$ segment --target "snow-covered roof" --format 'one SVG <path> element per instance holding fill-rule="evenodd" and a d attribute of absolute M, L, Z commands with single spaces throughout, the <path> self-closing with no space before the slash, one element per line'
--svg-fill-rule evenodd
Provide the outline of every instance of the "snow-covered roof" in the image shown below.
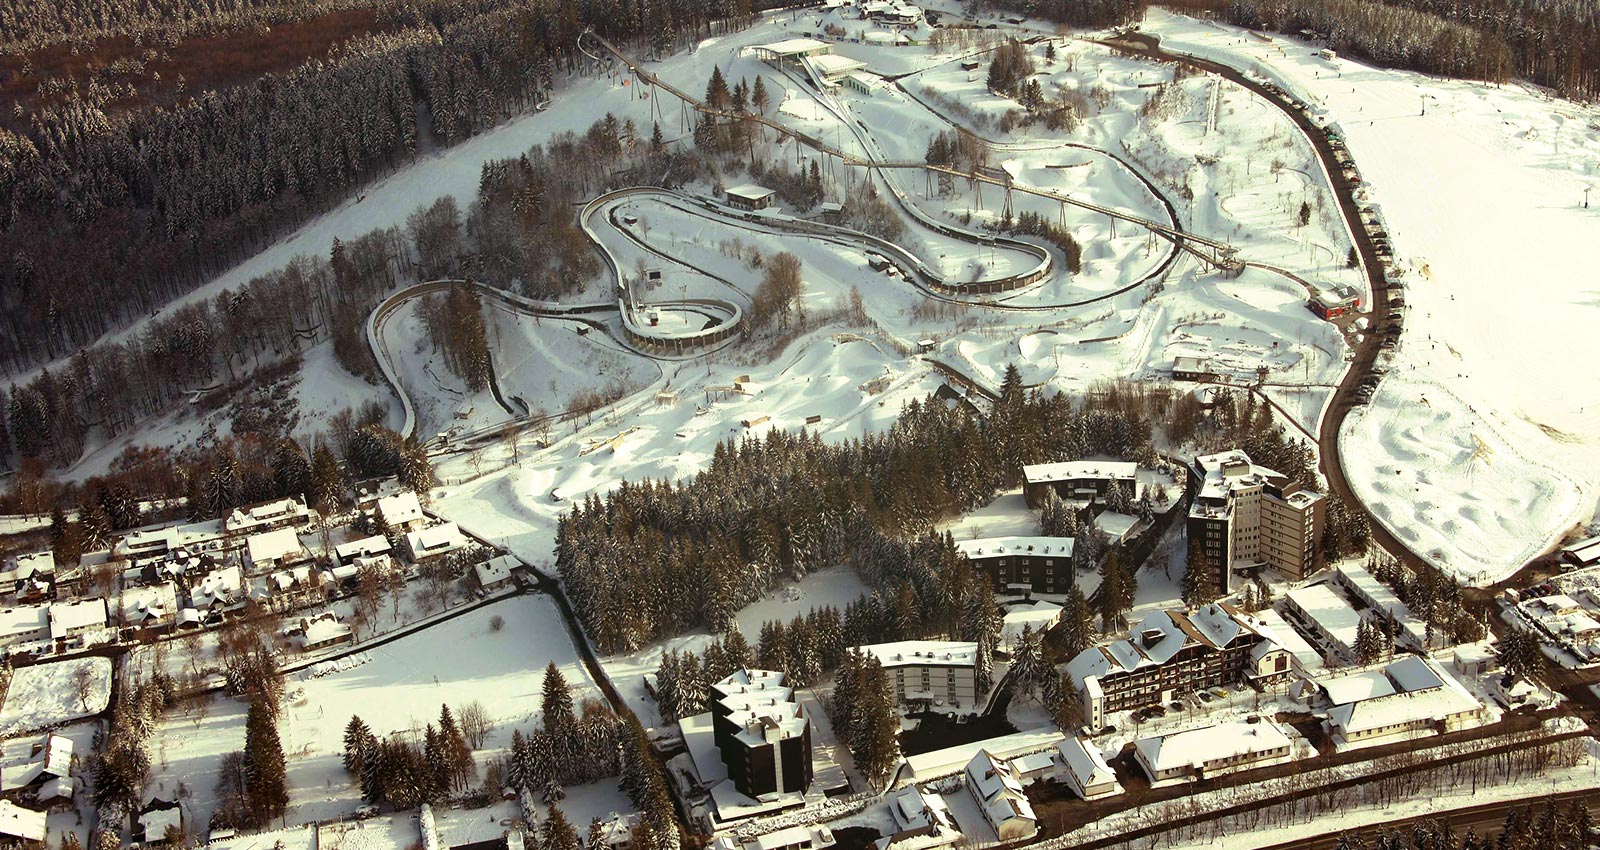
<path fill-rule="evenodd" d="M 424 514 L 416 494 L 411 491 L 403 491 L 378 500 L 378 509 L 387 523 L 392 526 L 404 524 L 424 519 Z"/>
<path fill-rule="evenodd" d="M 299 501 L 291 498 L 286 498 L 244 508 L 237 508 L 230 513 L 224 523 L 224 528 L 230 532 L 239 532 L 275 522 L 290 521 L 297 523 L 309 516 L 309 509 Z"/>
<path fill-rule="evenodd" d="M 45 606 L 20 606 L 0 610 L 0 642 L 43 637 L 48 628 L 48 612 Z"/>
<path fill-rule="evenodd" d="M 1341 596 L 1322 583 L 1305 587 L 1291 589 L 1286 595 L 1298 611 L 1312 620 L 1326 634 L 1342 645 L 1346 652 L 1354 648 L 1357 632 L 1362 619 L 1359 613 Z"/>
<path fill-rule="evenodd" d="M 246 550 L 251 564 L 263 564 L 275 562 L 292 555 L 303 552 L 303 547 L 295 530 L 290 526 L 247 537 Z"/>
<path fill-rule="evenodd" d="M 756 837 L 752 842 L 748 842 L 746 846 L 761 850 L 776 850 L 809 842 L 810 848 L 822 848 L 835 844 L 831 830 L 825 824 L 815 826 L 797 826 L 785 828 Z"/>
<path fill-rule="evenodd" d="M 775 194 L 775 190 L 753 184 L 743 184 L 731 187 L 724 190 L 729 197 L 736 197 L 751 201 L 757 201 L 762 200 Z"/>
<path fill-rule="evenodd" d="M 74 749 L 74 742 L 69 738 L 51 732 L 32 747 L 38 749 L 26 759 L 0 768 L 0 790 L 10 791 L 28 787 L 45 779 L 68 776 Z"/>
<path fill-rule="evenodd" d="M 999 825 L 1018 818 L 1034 821 L 1036 817 L 1024 790 L 1016 768 L 1008 762 L 998 759 L 985 749 L 979 751 L 967 765 L 965 774 L 969 789 L 983 808 L 988 819 L 998 829 Z"/>
<path fill-rule="evenodd" d="M 1032 484 L 1071 480 L 1102 480 L 1134 482 L 1137 474 L 1137 464 L 1133 462 L 1111 461 L 1104 460 L 1090 461 L 1071 461 L 1025 465 L 1023 471 L 1026 482 Z"/>
<path fill-rule="evenodd" d="M 1077 737 L 1067 737 L 1057 744 L 1056 751 L 1061 763 L 1071 775 L 1080 790 L 1116 781 L 1115 775 L 1100 749 Z"/>
<path fill-rule="evenodd" d="M 43 841 L 46 833 L 46 813 L 24 808 L 8 800 L 0 800 L 0 835 L 11 836 L 30 841 Z"/>
<path fill-rule="evenodd" d="M 890 796 L 889 806 L 898 831 L 941 830 L 957 831 L 957 827 L 942 796 L 938 794 L 925 793 L 914 784 Z"/>
<path fill-rule="evenodd" d="M 1269 633 L 1276 644 L 1293 655 L 1301 670 L 1310 673 L 1323 667 L 1324 661 L 1322 655 L 1273 609 L 1265 608 L 1255 614 L 1258 632 Z"/>
<path fill-rule="evenodd" d="M 956 541 L 956 549 L 971 560 L 1020 555 L 1056 555 L 1064 558 L 1073 555 L 1074 537 L 1024 536 L 1000 536 Z"/>
<path fill-rule="evenodd" d="M 1034 600 L 1029 603 L 1007 606 L 1003 617 L 1002 636 L 1008 643 L 1019 638 L 1025 628 L 1030 628 L 1035 634 L 1048 629 L 1061 619 L 1062 606 L 1042 600 Z"/>
<path fill-rule="evenodd" d="M 1224 499 L 1232 491 L 1259 486 L 1274 480 L 1283 480 L 1284 476 L 1275 471 L 1256 464 L 1240 449 L 1195 457 L 1194 463 L 1202 482 L 1192 513 L 1196 511 L 1204 512 L 1200 499 Z"/>
<path fill-rule="evenodd" d="M 335 550 L 337 558 L 341 563 L 359 557 L 363 557 L 390 553 L 392 549 L 387 538 L 381 535 L 374 535 L 336 545 Z"/>
<path fill-rule="evenodd" d="M 501 555 L 475 565 L 474 569 L 480 586 L 487 587 L 511 579 L 512 571 L 520 564 L 515 557 L 509 555 Z"/>
<path fill-rule="evenodd" d="M 50 633 L 52 639 L 63 639 L 75 632 L 86 629 L 105 627 L 108 617 L 106 602 L 102 597 L 77 601 L 52 603 L 49 607 Z"/>
<path fill-rule="evenodd" d="M 1430 659 L 1417 656 L 1406 656 L 1391 663 L 1378 672 L 1389 682 L 1390 688 L 1375 687 L 1370 696 L 1335 705 L 1329 712 L 1328 723 L 1335 732 L 1346 736 L 1370 730 L 1419 722 L 1436 721 L 1481 710 L 1482 706 L 1459 682 Z M 1332 694 L 1329 688 L 1336 679 L 1319 683 Z"/>
<path fill-rule="evenodd" d="M 1562 553 L 1582 565 L 1588 565 L 1600 563 L 1600 536 L 1579 541 L 1563 548 Z"/>
<path fill-rule="evenodd" d="M 766 51 L 778 56 L 794 56 L 830 50 L 831 46 L 826 43 L 812 38 L 793 38 L 755 46 L 753 49 Z"/>
<path fill-rule="evenodd" d="M 826 53 L 810 57 L 810 61 L 827 77 L 837 77 L 865 67 L 867 63 L 838 54 Z"/>
<path fill-rule="evenodd" d="M 204 576 L 191 592 L 190 596 L 192 606 L 198 608 L 232 604 L 243 599 L 241 591 L 243 582 L 241 569 L 237 566 L 230 566 L 225 568 L 212 571 Z"/>
<path fill-rule="evenodd" d="M 1158 773 L 1184 768 L 1199 769 L 1214 761 L 1264 753 L 1291 746 L 1287 735 L 1271 720 L 1263 718 L 1256 723 L 1232 722 L 1136 740 L 1134 745 L 1144 762 Z"/>
<path fill-rule="evenodd" d="M 1345 564 L 1338 568 L 1341 580 L 1369 605 L 1389 615 L 1412 640 L 1420 646 L 1425 639 L 1427 630 L 1426 624 L 1412 614 L 1410 609 L 1391 589 L 1369 573 L 1365 568 L 1355 564 Z"/>
<path fill-rule="evenodd" d="M 335 619 L 330 615 L 321 615 L 307 619 L 303 624 L 304 635 L 302 640 L 303 644 L 309 646 L 320 645 L 336 641 L 353 633 L 350 626 Z"/>
<path fill-rule="evenodd" d="M 884 668 L 908 666 L 974 666 L 977 660 L 978 644 L 974 642 L 910 640 L 856 647 L 858 651 L 876 657 Z"/>
<path fill-rule="evenodd" d="M 177 604 L 177 593 L 175 584 L 170 581 L 145 587 L 125 589 L 121 596 L 121 617 L 124 623 L 133 624 L 150 620 L 159 620 L 176 614 Z"/>
<path fill-rule="evenodd" d="M 410 550 L 415 558 L 422 558 L 445 553 L 465 545 L 467 541 L 455 522 L 448 522 L 407 533 L 406 538 Z"/>
<path fill-rule="evenodd" d="M 1139 522 L 1138 517 L 1107 510 L 1101 512 L 1094 520 L 1095 527 L 1113 541 L 1119 541 L 1126 537 Z"/>
<path fill-rule="evenodd" d="M 1225 648 L 1241 638 L 1256 640 L 1264 637 L 1247 616 L 1222 603 L 1212 603 L 1190 612 L 1179 610 L 1149 612 L 1130 632 L 1129 638 L 1084 649 L 1067 664 L 1067 672 L 1079 690 L 1083 689 L 1085 680 L 1115 672 L 1126 672 L 1148 666 L 1165 664 L 1186 646 L 1197 643 L 1216 649 Z"/>
<path fill-rule="evenodd" d="M 0 581 L 16 581 L 26 579 L 37 574 L 49 575 L 55 572 L 56 566 L 53 551 L 46 549 L 39 551 L 20 554 L 8 559 L 7 567 L 0 575 Z"/>

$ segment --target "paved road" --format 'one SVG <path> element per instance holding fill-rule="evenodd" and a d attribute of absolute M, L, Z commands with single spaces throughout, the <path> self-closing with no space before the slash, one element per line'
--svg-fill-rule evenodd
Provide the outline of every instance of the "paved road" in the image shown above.
<path fill-rule="evenodd" d="M 1372 294 L 1371 310 L 1374 316 L 1386 316 L 1390 309 L 1388 287 L 1375 244 L 1363 224 L 1354 195 L 1354 187 L 1346 178 L 1323 131 L 1280 93 L 1248 77 L 1232 67 L 1163 50 L 1155 36 L 1134 32 L 1101 43 L 1131 54 L 1161 61 L 1180 63 L 1218 75 L 1249 90 L 1276 106 L 1300 128 L 1322 161 L 1364 267 Z M 1344 380 L 1334 389 L 1317 438 L 1324 474 L 1330 487 L 1347 506 L 1366 510 L 1346 477 L 1337 437 L 1354 404 L 1355 389 L 1370 375 L 1380 350 L 1378 334 L 1369 333 L 1364 340 L 1353 345 L 1354 358 Z M 1433 567 L 1369 515 L 1373 540 L 1414 569 L 1433 571 Z"/>

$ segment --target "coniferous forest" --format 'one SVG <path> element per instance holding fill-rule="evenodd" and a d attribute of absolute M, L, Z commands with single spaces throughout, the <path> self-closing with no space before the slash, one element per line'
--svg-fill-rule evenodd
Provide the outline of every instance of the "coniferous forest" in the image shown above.
<path fill-rule="evenodd" d="M 42 82 L 56 52 L 110 50 L 128 39 L 148 38 L 157 63 L 164 45 L 200 31 L 211 36 L 290 14 L 269 4 L 130 4 L 85 0 L 64 4 L 12 1 L 0 7 L 0 32 L 9 37 L 7 82 L 41 87 L 25 110 L 19 98 L 0 129 L 0 369 L 13 372 L 65 355 L 167 303 L 249 256 L 369 181 L 410 161 L 420 151 L 456 143 L 551 98 L 559 82 L 586 61 L 575 47 L 578 34 L 590 24 L 607 37 L 629 40 L 648 32 L 647 53 L 675 50 L 679 36 L 702 36 L 748 18 L 748 4 L 574 2 L 570 0 L 381 0 L 369 30 L 304 63 L 233 86 L 186 92 L 172 105 L 149 101 L 138 61 L 116 72 L 81 80 L 65 71 Z"/>

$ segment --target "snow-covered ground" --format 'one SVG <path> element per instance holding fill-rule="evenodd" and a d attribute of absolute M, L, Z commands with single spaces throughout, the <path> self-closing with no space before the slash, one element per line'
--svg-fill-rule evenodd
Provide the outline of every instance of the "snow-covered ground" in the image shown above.
<path fill-rule="evenodd" d="M 554 662 L 573 689 L 575 703 L 599 694 L 577 656 L 558 610 L 548 597 L 533 594 L 491 604 L 380 647 L 360 650 L 368 661 L 322 677 L 307 671 L 291 675 L 280 725 L 291 788 L 290 823 L 301 823 L 348 814 L 362 803 L 342 765 L 343 730 L 353 714 L 361 717 L 378 735 L 409 734 L 438 719 L 440 707 L 447 702 L 455 711 L 468 702 L 481 702 L 495 726 L 477 755 L 481 763 L 507 746 L 513 729 L 536 726 L 545 667 Z M 152 742 L 151 794 L 187 788 L 189 815 L 204 823 L 215 804 L 217 770 L 223 756 L 244 746 L 245 702 L 220 697 L 208 706 L 187 705 L 164 720 Z M 498 631 L 492 624 L 497 617 L 503 621 Z"/>
<path fill-rule="evenodd" d="M 1556 100 L 1522 86 L 1496 86 L 1372 68 L 1347 59 L 1322 60 L 1313 45 L 1276 37 L 1264 42 L 1231 28 L 1152 10 L 1144 29 L 1160 36 L 1164 46 L 1237 65 L 1294 91 L 1340 127 L 1374 201 L 1380 205 L 1406 273 L 1407 327 L 1391 373 L 1368 409 L 1351 417 L 1341 437 L 1346 473 L 1381 521 L 1431 561 L 1474 583 L 1492 582 L 1510 573 L 1592 514 L 1600 468 L 1600 426 L 1589 408 L 1600 395 L 1600 373 L 1588 368 L 1587 332 L 1600 317 L 1600 301 L 1584 279 L 1579 258 L 1584 246 L 1600 243 L 1600 208 L 1585 207 L 1586 190 L 1600 185 L 1600 117 L 1591 108 Z"/>
<path fill-rule="evenodd" d="M 4 705 L 0 712 L 0 737 L 57 725 L 104 711 L 110 699 L 112 666 L 109 658 L 94 656 L 23 667 L 16 670 L 4 698 Z"/>

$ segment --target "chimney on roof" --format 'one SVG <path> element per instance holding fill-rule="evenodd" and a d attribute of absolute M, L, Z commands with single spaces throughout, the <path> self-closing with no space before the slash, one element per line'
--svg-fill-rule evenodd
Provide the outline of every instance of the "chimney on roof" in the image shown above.
<path fill-rule="evenodd" d="M 1160 642 L 1165 635 L 1162 630 L 1155 628 L 1150 628 L 1142 631 L 1141 636 L 1141 643 L 1145 648 L 1149 648 Z"/>

